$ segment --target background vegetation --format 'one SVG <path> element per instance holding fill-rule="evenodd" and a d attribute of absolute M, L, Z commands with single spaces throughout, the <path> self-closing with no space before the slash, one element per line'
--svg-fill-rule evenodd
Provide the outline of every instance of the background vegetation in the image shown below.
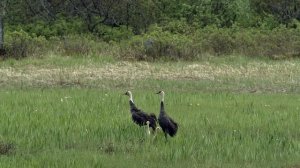
<path fill-rule="evenodd" d="M 5 53 L 0 48 L 0 55 L 4 54 L 0 62 L 0 167 L 191 167 L 299 167 L 300 163 L 299 105 L 300 59 L 290 59 L 300 57 L 300 5 L 298 0 L 100 0 L 0 0 L 0 20 L 4 17 L 5 29 Z M 135 101 L 139 107 L 146 111 L 158 114 L 159 106 L 159 98 L 153 92 L 163 89 L 166 93 L 166 110 L 179 124 L 179 133 L 166 144 L 163 135 L 160 131 L 155 139 L 145 134 L 145 127 L 139 128 L 131 121 L 128 102 L 128 97 L 121 95 L 127 90 L 133 90 Z"/>
<path fill-rule="evenodd" d="M 70 0 L 66 1 L 46 0 L 37 1 L 33 0 L 25 0 L 21 1 L 13 0 L 2 0 L 0 5 L 4 17 L 5 27 L 5 46 L 7 50 L 6 57 L 20 58 L 30 56 L 42 57 L 54 51 L 61 55 L 101 55 L 108 54 L 120 59 L 151 60 L 161 59 L 174 60 L 194 60 L 212 55 L 217 56 L 237 54 L 249 56 L 260 56 L 278 59 L 282 58 L 299 57 L 300 53 L 300 2 L 296 0 L 202 0 L 148 0 L 144 1 L 128 0 L 105 0 L 101 1 L 87 0 Z M 106 51 L 115 51 L 110 53 Z"/>
<path fill-rule="evenodd" d="M 290 168 L 299 167 L 300 151 L 299 117 L 300 113 L 299 101 L 300 63 L 298 59 L 278 61 L 268 59 L 244 57 L 212 57 L 205 61 L 189 62 L 151 62 L 105 61 L 106 57 L 63 57 L 59 56 L 51 58 L 28 58 L 20 60 L 10 59 L 0 61 L 0 167 L 142 167 L 214 167 L 285 167 Z M 166 144 L 163 135 L 160 131 L 156 138 L 146 136 L 145 127 L 138 127 L 131 121 L 129 109 L 128 98 L 122 94 L 127 90 L 132 90 L 134 94 L 134 99 L 138 106 L 146 111 L 158 114 L 159 110 L 159 97 L 154 93 L 162 88 L 166 93 L 166 111 L 180 124 L 178 134 Z"/>

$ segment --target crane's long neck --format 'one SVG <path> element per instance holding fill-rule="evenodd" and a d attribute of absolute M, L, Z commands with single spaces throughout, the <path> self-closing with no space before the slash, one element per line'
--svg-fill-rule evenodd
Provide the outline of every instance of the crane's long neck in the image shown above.
<path fill-rule="evenodd" d="M 165 113 L 164 106 L 164 93 L 162 93 L 161 96 L 161 100 L 160 113 L 163 114 Z"/>
<path fill-rule="evenodd" d="M 161 94 L 161 102 L 164 102 L 164 98 L 165 94 L 163 91 Z"/>
<path fill-rule="evenodd" d="M 132 94 L 130 92 L 129 94 L 129 98 L 130 96 L 129 100 L 133 103 L 134 103 Z"/>
<path fill-rule="evenodd" d="M 131 92 L 129 95 L 130 99 L 129 97 L 129 102 L 131 110 L 134 109 L 136 110 L 137 108 L 134 103 L 133 98 Z"/>

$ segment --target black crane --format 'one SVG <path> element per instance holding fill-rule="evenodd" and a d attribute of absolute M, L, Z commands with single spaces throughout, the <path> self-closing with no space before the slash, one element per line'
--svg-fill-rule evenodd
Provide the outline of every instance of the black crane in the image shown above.
<path fill-rule="evenodd" d="M 164 95 L 165 95 L 164 91 L 160 91 L 156 94 L 160 94 L 161 95 L 161 99 L 160 112 L 158 119 L 158 122 L 165 135 L 166 140 L 167 140 L 167 136 L 168 134 L 172 137 L 176 135 L 178 128 L 178 124 L 170 117 L 166 114 L 164 107 Z"/>
<path fill-rule="evenodd" d="M 140 126 L 149 125 L 152 129 L 154 131 L 156 130 L 156 126 L 157 118 L 153 113 L 148 114 L 144 112 L 136 107 L 133 101 L 133 99 L 131 91 L 128 91 L 124 94 L 128 96 L 129 96 L 130 100 L 129 101 L 130 107 L 130 111 L 132 115 L 132 118 L 133 122 Z M 149 124 L 147 124 L 147 121 L 149 121 Z"/>

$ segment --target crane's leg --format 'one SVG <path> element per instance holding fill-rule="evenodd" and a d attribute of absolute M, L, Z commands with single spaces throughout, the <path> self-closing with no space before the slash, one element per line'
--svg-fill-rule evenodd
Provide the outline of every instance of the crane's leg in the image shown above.
<path fill-rule="evenodd" d="M 165 133 L 165 139 L 166 141 L 164 142 L 168 142 L 167 133 Z"/>
<path fill-rule="evenodd" d="M 147 129 L 146 127 L 147 131 L 146 129 L 146 134 L 150 136 L 151 134 L 149 123 L 149 121 L 147 121 Z"/>
<path fill-rule="evenodd" d="M 157 129 L 153 130 L 154 134 L 153 139 L 155 139 L 157 135 L 157 133 L 161 128 L 160 127 L 156 127 L 156 128 Z"/>

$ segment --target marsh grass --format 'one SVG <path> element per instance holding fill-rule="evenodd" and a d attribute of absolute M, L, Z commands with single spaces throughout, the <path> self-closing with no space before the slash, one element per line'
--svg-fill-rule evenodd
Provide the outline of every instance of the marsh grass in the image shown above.
<path fill-rule="evenodd" d="M 0 167 L 185 167 L 297 167 L 300 163 L 300 136 L 299 132 L 300 124 L 299 120 L 300 116 L 299 78 L 300 64 L 299 60 L 277 61 L 251 59 L 244 57 L 231 57 L 206 60 L 199 62 L 116 62 L 109 59 L 95 58 L 85 58 L 53 57 L 41 59 L 6 60 L 0 63 L 0 144 L 5 147 L 12 147 L 10 151 L 0 155 Z M 122 95 L 127 90 L 132 90 L 137 106 L 148 112 L 159 113 L 159 97 L 153 93 L 162 89 L 166 92 L 166 110 L 179 124 L 179 131 L 176 137 L 165 143 L 164 135 L 160 131 L 156 138 L 147 137 L 145 127 L 139 127 L 131 121 L 128 102 L 128 98 Z"/>
<path fill-rule="evenodd" d="M 0 106 L 0 132 L 2 140 L 12 142 L 16 145 L 16 151 L 12 156 L 0 157 L 0 167 L 7 167 L 49 167 L 79 167 L 83 166 L 110 167 L 180 167 L 184 166 L 195 167 L 242 167 L 246 166 L 253 167 L 269 166 L 282 167 L 299 164 L 300 152 L 299 116 L 300 108 L 300 100 L 298 95 L 290 94 L 239 94 L 220 92 L 211 93 L 191 92 L 166 92 L 166 110 L 179 124 L 179 131 L 176 137 L 165 143 L 163 134 L 160 132 L 154 140 L 146 135 L 145 128 L 137 126 L 131 122 L 129 110 L 128 98 L 122 95 L 124 90 L 75 89 L 55 89 L 25 89 L 1 90 L 0 95 L 1 99 Z M 133 90 L 135 100 L 137 105 L 146 111 L 158 114 L 159 106 L 159 98 L 151 90 Z"/>

